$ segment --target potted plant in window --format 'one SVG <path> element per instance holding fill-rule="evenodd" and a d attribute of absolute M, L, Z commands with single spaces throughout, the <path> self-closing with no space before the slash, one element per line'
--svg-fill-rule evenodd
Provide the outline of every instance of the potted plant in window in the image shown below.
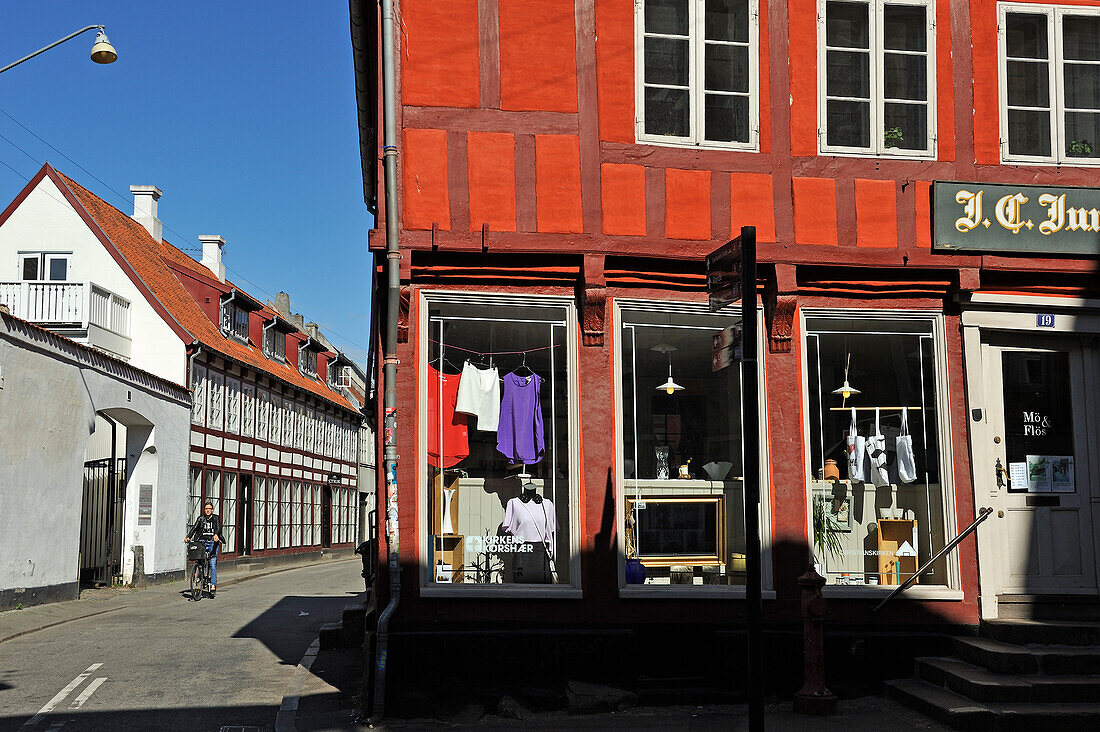
<path fill-rule="evenodd" d="M 814 545 L 816 552 L 823 559 L 825 554 L 839 555 L 843 549 L 839 535 L 841 528 L 837 520 L 829 509 L 830 499 L 824 496 L 815 495 L 813 501 L 813 523 Z"/>
<path fill-rule="evenodd" d="M 1093 150 L 1091 142 L 1087 140 L 1072 140 L 1067 147 L 1067 151 L 1070 156 L 1081 157 L 1091 156 Z"/>
<path fill-rule="evenodd" d="M 887 149 L 892 148 L 900 148 L 904 140 L 902 128 L 894 126 L 896 127 L 885 128 L 884 133 L 884 145 Z"/>

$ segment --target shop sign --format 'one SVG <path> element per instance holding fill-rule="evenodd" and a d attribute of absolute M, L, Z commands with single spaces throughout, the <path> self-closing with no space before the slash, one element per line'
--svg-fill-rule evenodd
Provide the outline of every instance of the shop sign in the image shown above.
<path fill-rule="evenodd" d="M 342 480 L 341 475 L 336 473 L 329 473 L 327 480 L 328 484 L 333 485 L 339 485 Z"/>
<path fill-rule="evenodd" d="M 742 335 L 740 326 L 729 326 L 712 337 L 712 372 L 717 372 L 741 360 L 742 352 Z"/>
<path fill-rule="evenodd" d="M 717 311 L 741 299 L 741 242 L 739 238 L 731 241 L 707 255 L 705 261 L 710 311 Z"/>
<path fill-rule="evenodd" d="M 944 181 L 935 181 L 933 185 L 933 247 L 938 250 L 1022 252 L 1040 254 L 1100 255 L 1100 189 L 1045 186 L 1030 186 Z"/>

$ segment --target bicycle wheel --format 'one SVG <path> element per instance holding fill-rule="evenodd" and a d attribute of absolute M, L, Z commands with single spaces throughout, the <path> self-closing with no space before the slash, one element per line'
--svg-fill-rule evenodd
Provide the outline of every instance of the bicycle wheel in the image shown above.
<path fill-rule="evenodd" d="M 200 562 L 195 562 L 190 577 L 190 587 L 192 600 L 196 601 L 200 601 L 202 597 L 202 587 L 204 578 Z"/>

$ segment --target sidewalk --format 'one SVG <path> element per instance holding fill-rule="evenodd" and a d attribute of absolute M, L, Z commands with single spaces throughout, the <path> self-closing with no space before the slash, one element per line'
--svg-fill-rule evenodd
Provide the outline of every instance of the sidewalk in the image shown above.
<path fill-rule="evenodd" d="M 533 729 L 568 730 L 609 729 L 640 730 L 696 729 L 729 732 L 748 731 L 747 706 L 741 705 L 635 707 L 622 712 L 572 716 L 565 711 L 540 711 L 528 708 L 510 697 L 504 697 L 495 709 L 475 703 L 459 708 L 433 711 L 427 699 L 424 715 L 438 714 L 438 718 L 397 719 L 388 717 L 375 729 L 428 730 L 471 728 L 482 730 L 510 730 Z M 302 689 L 294 727 L 284 727 L 299 732 L 365 731 L 372 728 L 356 722 L 362 671 L 362 652 L 359 648 L 320 651 L 313 661 Z M 837 714 L 825 717 L 813 717 L 795 714 L 791 700 L 770 700 L 766 708 L 766 729 L 787 732 L 853 732 L 857 730 L 885 729 L 899 732 L 914 730 L 937 732 L 950 729 L 881 695 L 840 700 Z"/>
<path fill-rule="evenodd" d="M 129 587 L 99 588 L 82 591 L 79 599 L 70 601 L 44 604 L 16 610 L 0 612 L 0 644 L 11 639 L 64 623 L 118 610 L 149 600 L 177 596 L 186 584 L 181 580 L 135 589 Z M 226 566 L 224 570 L 219 566 L 219 589 L 249 580 L 322 562 L 334 562 L 359 561 L 358 557 L 339 554 L 331 557 L 313 558 L 299 562 L 289 561 L 266 567 L 256 564 L 249 566 Z"/>

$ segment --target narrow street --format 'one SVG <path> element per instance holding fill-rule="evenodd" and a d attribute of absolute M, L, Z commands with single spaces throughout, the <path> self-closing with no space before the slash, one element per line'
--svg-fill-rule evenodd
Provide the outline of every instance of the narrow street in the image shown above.
<path fill-rule="evenodd" d="M 128 607 L 37 631 L 0 644 L 0 730 L 186 730 L 196 732 L 239 727 L 271 730 L 292 674 L 323 623 L 338 619 L 345 604 L 362 591 L 358 560 L 325 562 L 263 576 L 220 589 L 216 598 L 194 603 L 185 598 L 183 582 L 134 593 Z"/>

